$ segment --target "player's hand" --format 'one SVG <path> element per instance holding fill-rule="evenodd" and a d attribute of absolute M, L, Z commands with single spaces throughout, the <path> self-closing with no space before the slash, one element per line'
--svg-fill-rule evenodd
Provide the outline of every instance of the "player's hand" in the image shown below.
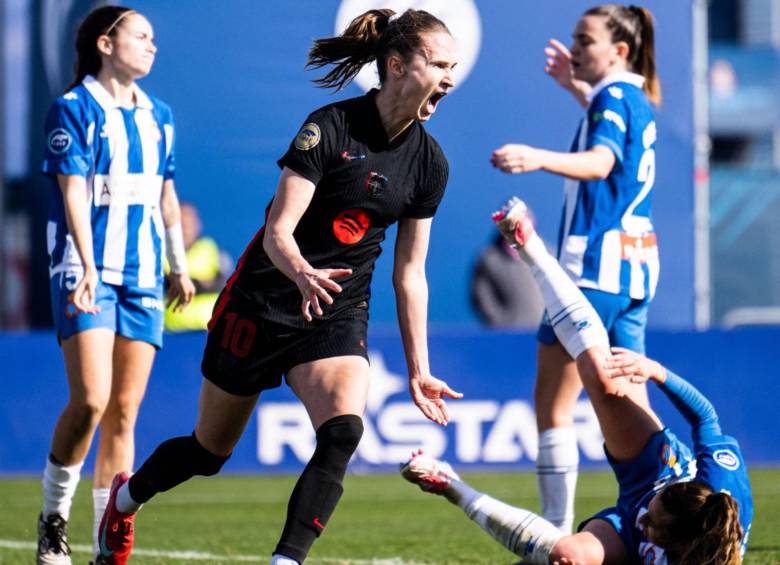
<path fill-rule="evenodd" d="M 506 144 L 494 151 L 490 160 L 493 166 L 506 173 L 515 174 L 536 171 L 542 167 L 542 152 L 538 149 L 527 145 L 519 144 Z"/>
<path fill-rule="evenodd" d="M 548 45 L 544 50 L 546 58 L 544 71 L 560 85 L 565 89 L 571 92 L 576 97 L 585 96 L 593 89 L 588 83 L 574 78 L 573 67 L 571 61 L 571 54 L 567 47 L 556 39 L 550 39 Z"/>
<path fill-rule="evenodd" d="M 651 379 L 659 384 L 664 382 L 666 377 L 666 372 L 662 365 L 657 362 L 650 359 L 643 355 L 624 348 L 614 347 L 611 349 L 612 355 L 605 362 L 604 368 L 612 379 L 624 377 L 634 384 L 642 384 Z"/>
<path fill-rule="evenodd" d="M 85 313 L 94 314 L 100 312 L 101 308 L 95 304 L 98 279 L 98 274 L 95 268 L 84 270 L 84 273 L 72 293 L 69 294 L 68 300 L 74 307 L 72 313 L 73 317 L 79 313 Z"/>
<path fill-rule="evenodd" d="M 446 425 L 449 421 L 449 414 L 444 397 L 455 399 L 463 398 L 463 394 L 452 390 L 445 382 L 430 375 L 426 376 L 410 377 L 409 386 L 411 396 L 416 405 L 427 418 L 441 425 Z"/>
<path fill-rule="evenodd" d="M 187 273 L 171 273 L 169 276 L 169 284 L 168 299 L 166 304 L 166 308 L 173 306 L 174 312 L 181 312 L 186 306 L 190 304 L 195 295 L 196 291 L 194 284 Z"/>
<path fill-rule="evenodd" d="M 302 303 L 302 313 L 305 321 L 313 321 L 312 312 L 318 316 L 323 316 L 320 300 L 329 305 L 334 303 L 330 293 L 342 293 L 342 287 L 333 280 L 352 275 L 352 269 L 340 268 L 338 269 L 312 269 L 298 274 L 295 281 L 303 298 Z"/>

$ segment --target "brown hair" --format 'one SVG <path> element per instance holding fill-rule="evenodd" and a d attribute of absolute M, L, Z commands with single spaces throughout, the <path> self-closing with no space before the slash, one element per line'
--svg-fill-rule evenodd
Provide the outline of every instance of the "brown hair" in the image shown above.
<path fill-rule="evenodd" d="M 136 11 L 126 7 L 118 6 L 106 6 L 96 9 L 89 13 L 80 25 L 77 32 L 76 45 L 77 59 L 74 65 L 75 78 L 72 84 L 68 86 L 67 91 L 80 84 L 87 75 L 97 76 L 102 66 L 102 60 L 97 48 L 97 40 L 102 35 L 114 36 L 122 20 L 129 13 L 136 13 Z"/>
<path fill-rule="evenodd" d="M 665 549 L 671 563 L 682 565 L 737 565 L 741 564 L 740 547 L 743 531 L 739 521 L 739 512 L 737 500 L 725 493 L 715 493 L 704 484 L 693 481 L 675 483 L 664 488 L 660 494 L 660 501 L 664 509 L 673 519 L 661 525 L 655 525 L 656 536 L 655 543 Z"/>
<path fill-rule="evenodd" d="M 652 14 L 647 8 L 636 6 L 626 6 L 619 4 L 604 4 L 590 9 L 583 14 L 602 16 L 606 18 L 606 27 L 610 32 L 613 43 L 624 42 L 629 46 L 628 62 L 632 69 L 645 77 L 644 92 L 655 105 L 661 105 L 661 89 L 656 69 L 655 55 L 654 22 Z"/>
<path fill-rule="evenodd" d="M 394 18 L 395 12 L 389 9 L 372 9 L 357 17 L 351 22 L 340 36 L 317 39 L 310 50 L 306 66 L 316 68 L 331 64 L 336 65 L 325 76 L 314 81 L 319 87 L 342 89 L 355 77 L 364 65 L 376 60 L 379 72 L 380 83 L 384 83 L 386 76 L 386 62 L 389 54 L 396 53 L 406 62 L 422 45 L 421 33 L 441 31 L 449 33 L 448 29 L 443 22 L 426 11 L 409 9 L 399 16 Z"/>

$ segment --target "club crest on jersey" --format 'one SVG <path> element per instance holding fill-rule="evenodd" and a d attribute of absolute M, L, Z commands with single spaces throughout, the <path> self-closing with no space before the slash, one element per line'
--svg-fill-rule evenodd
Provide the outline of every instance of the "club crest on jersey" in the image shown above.
<path fill-rule="evenodd" d="M 69 149 L 72 143 L 72 138 L 69 132 L 61 128 L 53 130 L 49 135 L 47 141 L 49 149 L 54 153 L 59 154 L 63 153 Z"/>
<path fill-rule="evenodd" d="M 342 211 L 333 221 L 333 234 L 342 244 L 351 245 L 358 243 L 365 235 L 371 225 L 370 219 L 365 210 L 355 208 Z"/>
<path fill-rule="evenodd" d="M 321 132 L 319 126 L 315 123 L 311 122 L 304 125 L 296 136 L 294 143 L 296 148 L 303 151 L 307 151 L 315 147 L 319 142 L 321 138 Z"/>
<path fill-rule="evenodd" d="M 734 471 L 738 469 L 740 465 L 739 459 L 734 452 L 728 449 L 721 449 L 715 451 L 712 456 L 716 463 L 727 470 Z"/>
<path fill-rule="evenodd" d="M 675 453 L 670 444 L 663 444 L 661 451 L 661 461 L 666 465 L 673 468 L 677 462 L 677 458 Z"/>
<path fill-rule="evenodd" d="M 389 179 L 385 176 L 379 173 L 371 171 L 368 175 L 366 182 L 366 187 L 372 197 L 378 197 L 383 193 Z"/>

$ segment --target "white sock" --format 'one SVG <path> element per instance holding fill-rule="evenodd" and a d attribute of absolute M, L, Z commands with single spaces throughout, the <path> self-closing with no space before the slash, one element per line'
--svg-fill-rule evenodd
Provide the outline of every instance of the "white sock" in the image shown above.
<path fill-rule="evenodd" d="M 270 565 L 300 565 L 298 561 L 283 555 L 279 554 L 273 554 L 271 560 Z"/>
<path fill-rule="evenodd" d="M 550 428 L 539 434 L 539 447 L 536 463 L 538 488 L 540 496 L 542 516 L 565 534 L 571 534 L 574 517 L 574 501 L 578 471 L 579 455 L 576 432 L 572 427 Z"/>
<path fill-rule="evenodd" d="M 524 559 L 524 563 L 548 565 L 549 557 L 556 543 L 564 536 L 556 527 L 532 512 L 511 506 L 475 490 L 462 481 L 453 480 L 445 494 L 447 498 L 460 506 L 469 518 L 475 522 L 486 532 L 505 547 Z"/>
<path fill-rule="evenodd" d="M 93 498 L 94 523 L 93 524 L 93 554 L 96 555 L 100 552 L 98 534 L 99 525 L 107 505 L 110 493 L 110 488 L 93 488 L 92 492 Z"/>
<path fill-rule="evenodd" d="M 73 498 L 80 478 L 80 472 L 84 462 L 68 466 L 64 466 L 53 462 L 49 456 L 47 460 L 43 476 L 43 494 L 44 502 L 42 511 L 44 519 L 53 514 L 58 514 L 68 521 Z"/>
<path fill-rule="evenodd" d="M 129 481 L 127 481 L 118 490 L 116 498 L 116 507 L 119 512 L 124 513 L 136 513 L 143 505 L 133 500 L 129 492 Z"/>
<path fill-rule="evenodd" d="M 524 246 L 516 246 L 521 256 L 529 265 L 542 294 L 547 314 L 557 337 L 571 357 L 575 359 L 584 351 L 592 347 L 602 347 L 609 350 L 608 335 L 600 319 L 590 303 L 562 268 L 554 257 L 550 255 L 538 234 L 533 233 Z"/>

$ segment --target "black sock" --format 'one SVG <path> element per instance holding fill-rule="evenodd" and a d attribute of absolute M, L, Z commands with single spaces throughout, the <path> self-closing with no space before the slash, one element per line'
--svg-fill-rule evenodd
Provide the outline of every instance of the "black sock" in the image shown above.
<path fill-rule="evenodd" d="M 209 476 L 217 474 L 229 457 L 220 457 L 206 450 L 193 435 L 173 438 L 161 443 L 150 457 L 142 464 L 137 473 L 130 478 L 128 485 L 130 495 L 132 499 L 140 504 L 145 503 L 157 493 L 166 491 L 197 475 Z"/>
<path fill-rule="evenodd" d="M 347 465 L 359 442 L 363 431 L 362 419 L 355 415 L 344 415 L 335 417 L 322 424 L 317 431 L 317 448 L 299 479 L 291 495 L 288 506 L 287 518 L 283 532 L 274 552 L 290 557 L 301 563 L 306 557 L 312 544 L 321 533 L 333 512 L 343 492 L 342 483 Z"/>

